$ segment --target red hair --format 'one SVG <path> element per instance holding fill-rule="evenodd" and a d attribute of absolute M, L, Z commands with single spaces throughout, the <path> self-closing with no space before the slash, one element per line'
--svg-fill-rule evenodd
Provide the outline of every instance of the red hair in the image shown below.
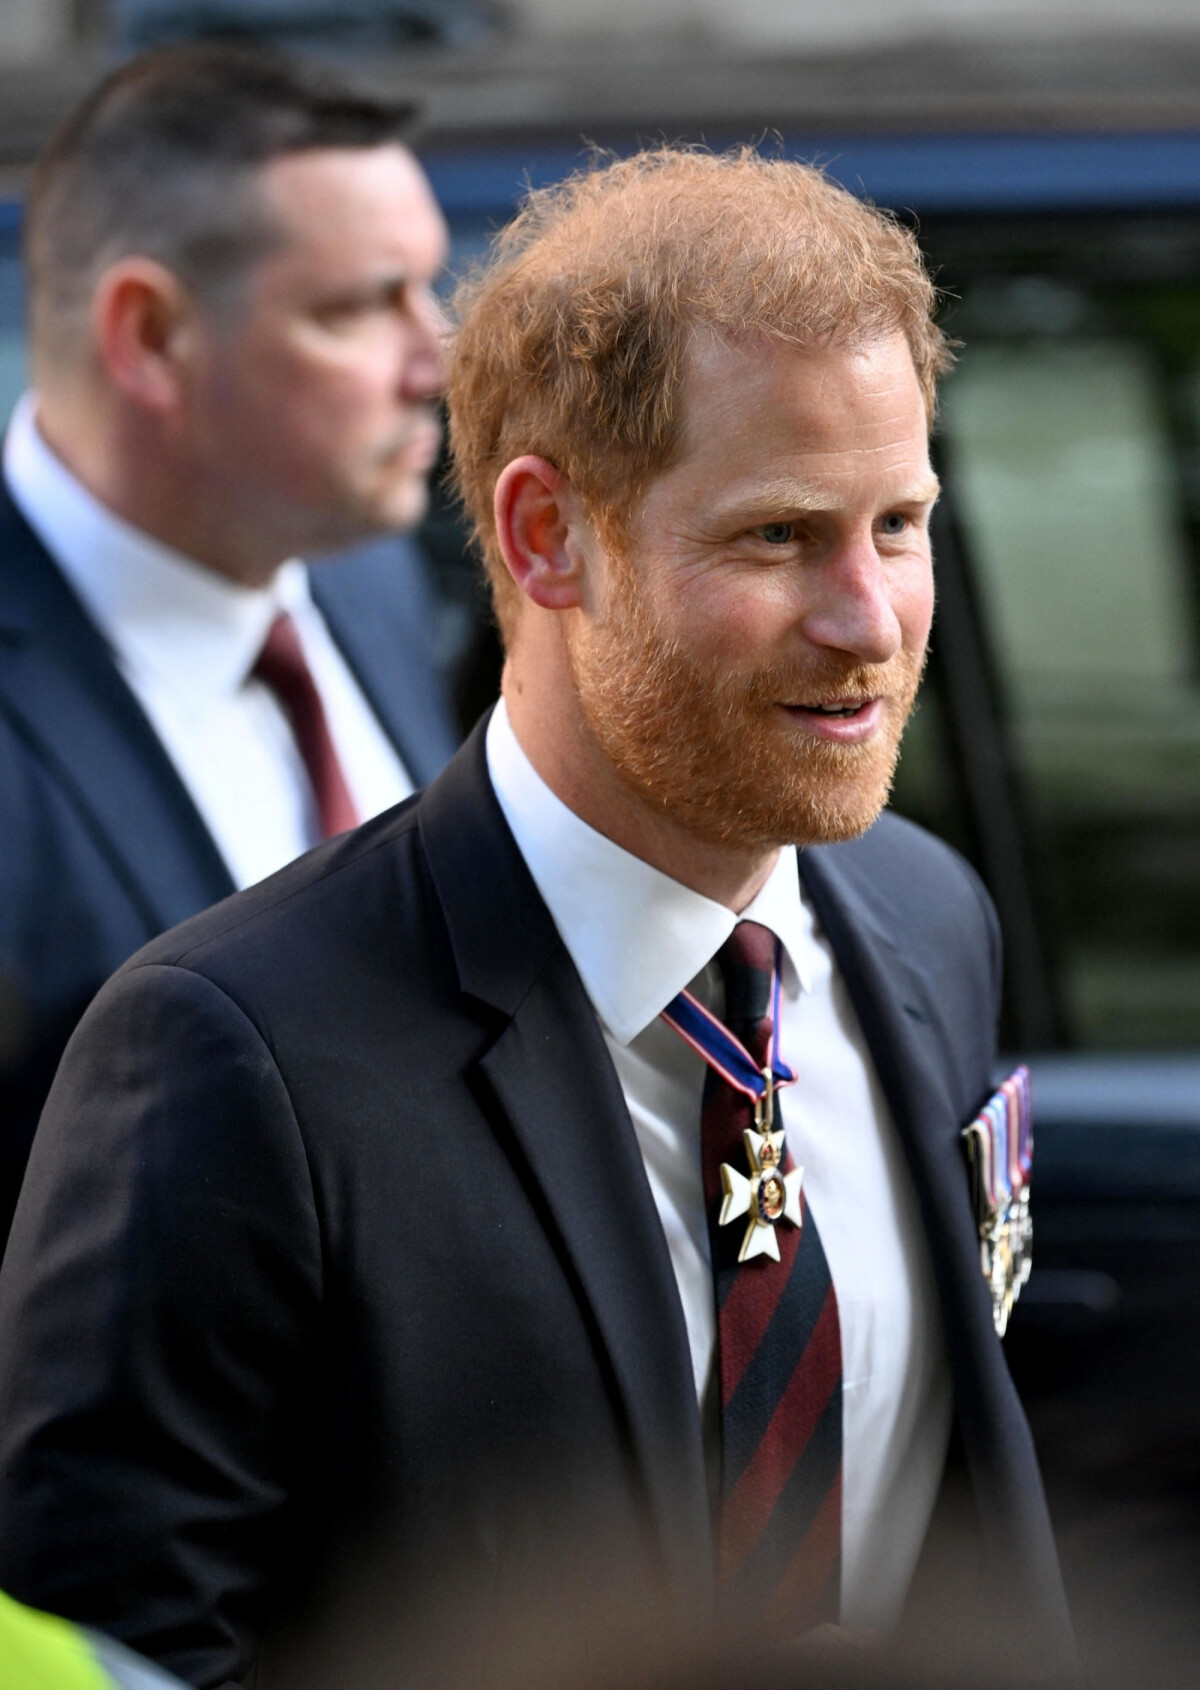
<path fill-rule="evenodd" d="M 602 533 L 619 542 L 639 491 L 673 462 L 681 444 L 681 393 L 690 336 L 705 326 L 731 341 L 768 339 L 803 349 L 905 335 L 931 421 L 938 377 L 951 361 L 946 339 L 932 319 L 937 296 L 912 234 L 890 215 L 859 200 L 814 168 L 742 148 L 720 155 L 663 147 L 589 170 L 527 196 L 515 220 L 498 235 L 487 264 L 460 287 L 454 306 L 459 324 L 450 362 L 448 396 L 457 485 L 485 561 L 501 631 L 510 638 L 520 597 L 498 550 L 492 508 L 494 485 L 505 464 L 528 452 L 547 458 L 570 481 Z"/>

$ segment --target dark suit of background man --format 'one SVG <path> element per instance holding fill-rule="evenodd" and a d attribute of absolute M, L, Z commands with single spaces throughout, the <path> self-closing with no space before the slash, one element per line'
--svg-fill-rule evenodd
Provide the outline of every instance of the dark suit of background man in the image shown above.
<path fill-rule="evenodd" d="M 276 869 L 325 835 L 390 806 L 438 771 L 454 747 L 428 654 L 418 555 L 392 545 L 308 572 L 297 560 L 418 522 L 438 438 L 439 318 L 428 288 L 444 257 L 443 221 L 403 140 L 408 113 L 356 97 L 322 74 L 258 55 L 202 46 L 136 60 L 107 81 L 67 122 L 38 167 L 26 218 L 34 390 L 19 406 L 7 438 L 0 501 L 0 814 L 0 1249 L 39 1110 L 67 1035 L 103 979 L 154 934 Z M 279 614 L 274 667 L 255 668 Z"/>
<path fill-rule="evenodd" d="M 1000 968 L 995 917 L 976 878 L 945 846 L 880 810 L 920 672 L 932 611 L 928 421 L 945 344 L 929 318 L 934 295 L 910 236 L 801 165 L 664 151 L 534 196 L 466 306 L 450 375 L 452 441 L 507 642 L 503 703 L 426 793 L 149 946 L 105 987 L 75 1033 L 42 1118 L 0 1283 L 0 1578 L 18 1596 L 113 1632 L 203 1686 L 245 1673 L 266 1626 L 364 1543 L 392 1551 L 395 1605 L 440 1563 L 455 1567 L 456 1591 L 494 1590 L 565 1526 L 619 1551 L 648 1588 L 708 1607 L 717 1580 L 753 1642 L 827 1622 L 884 1635 L 901 1620 L 954 1447 L 968 1478 L 979 1635 L 1051 1674 L 1070 1659 L 1057 1564 L 1030 1437 L 993 1328 L 959 1133 L 990 1092 Z M 731 1063 L 723 1015 L 742 1041 L 751 1087 L 770 1060 L 796 1070 L 777 1098 L 787 1154 L 747 1204 L 749 1098 L 707 1068 L 705 1038 Z M 741 1211 L 721 1226 L 723 1177 Z M 269 1644 L 256 1683 L 275 1683 Z"/>

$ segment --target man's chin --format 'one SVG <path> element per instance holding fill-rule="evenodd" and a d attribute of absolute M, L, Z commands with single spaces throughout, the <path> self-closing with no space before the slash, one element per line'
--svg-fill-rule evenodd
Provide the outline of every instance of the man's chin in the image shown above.
<path fill-rule="evenodd" d="M 790 845 L 803 847 L 843 843 L 861 836 L 878 820 L 886 802 L 887 792 L 881 797 L 868 800 L 831 798 L 825 795 L 782 808 L 774 816 L 748 817 L 744 815 L 723 833 L 727 842 L 760 849 L 776 849 Z"/>
<path fill-rule="evenodd" d="M 424 477 L 409 477 L 389 488 L 377 501 L 376 510 L 379 531 L 406 531 L 416 527 L 425 519 L 429 504 L 429 491 Z"/>
<path fill-rule="evenodd" d="M 886 793 L 882 800 L 866 805 L 853 805 L 831 809 L 826 807 L 808 813 L 803 820 L 792 827 L 788 843 L 801 847 L 842 843 L 859 837 L 870 829 L 878 819 L 886 804 Z"/>
<path fill-rule="evenodd" d="M 424 519 L 428 504 L 428 491 L 422 483 L 415 487 L 344 496 L 336 510 L 324 509 L 302 537 L 298 536 L 293 545 L 294 554 L 312 558 L 337 554 L 383 536 L 411 531 Z"/>
<path fill-rule="evenodd" d="M 408 531 L 418 526 L 425 518 L 429 505 L 429 489 L 425 476 L 412 473 L 399 474 L 394 471 L 385 479 L 376 477 L 372 482 L 347 491 L 342 510 L 343 527 L 356 529 L 358 538 Z"/>
<path fill-rule="evenodd" d="M 898 760 L 900 735 L 898 726 L 892 734 L 885 731 L 864 744 L 809 743 L 805 755 L 792 764 L 777 793 L 778 813 L 775 843 L 801 846 L 841 843 L 862 835 L 877 821 L 889 798 Z"/>
<path fill-rule="evenodd" d="M 841 843 L 860 836 L 876 822 L 890 795 L 896 757 L 873 758 L 874 767 L 852 771 L 811 766 L 827 760 L 806 758 L 804 768 L 792 768 L 784 778 L 771 782 L 730 783 L 719 794 L 711 793 L 708 802 L 688 806 L 693 827 L 712 841 L 743 849 L 774 850 L 790 844 L 798 847 Z M 843 754 L 828 761 L 852 761 Z"/>

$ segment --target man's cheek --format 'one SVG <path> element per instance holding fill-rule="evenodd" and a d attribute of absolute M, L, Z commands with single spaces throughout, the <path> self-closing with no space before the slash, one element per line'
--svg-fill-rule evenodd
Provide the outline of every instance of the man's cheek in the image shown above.
<path fill-rule="evenodd" d="M 935 600 L 932 574 L 914 571 L 908 580 L 897 584 L 889 596 L 889 602 L 902 631 L 904 646 L 911 651 L 919 649 L 927 638 L 932 622 Z"/>
<path fill-rule="evenodd" d="M 739 656 L 750 658 L 769 650 L 787 631 L 792 623 L 774 603 L 760 595 L 725 595 L 713 597 L 696 605 L 696 613 L 684 619 L 684 628 L 691 631 L 691 649 L 709 656 L 727 658 L 735 664 Z"/>
<path fill-rule="evenodd" d="M 934 598 L 931 591 L 913 609 L 909 616 L 900 618 L 905 638 L 905 645 L 910 651 L 919 652 L 923 650 L 930 635 L 934 610 Z"/>

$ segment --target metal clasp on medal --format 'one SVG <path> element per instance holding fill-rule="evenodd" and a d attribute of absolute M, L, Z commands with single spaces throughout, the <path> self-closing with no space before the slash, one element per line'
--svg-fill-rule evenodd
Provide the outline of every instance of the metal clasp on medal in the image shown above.
<path fill-rule="evenodd" d="M 754 1099 L 754 1129 L 761 1134 L 767 1134 L 772 1130 L 774 1117 L 774 1100 L 775 1080 L 772 1068 L 768 1066 L 762 1070 L 765 1087 L 764 1093 Z"/>

